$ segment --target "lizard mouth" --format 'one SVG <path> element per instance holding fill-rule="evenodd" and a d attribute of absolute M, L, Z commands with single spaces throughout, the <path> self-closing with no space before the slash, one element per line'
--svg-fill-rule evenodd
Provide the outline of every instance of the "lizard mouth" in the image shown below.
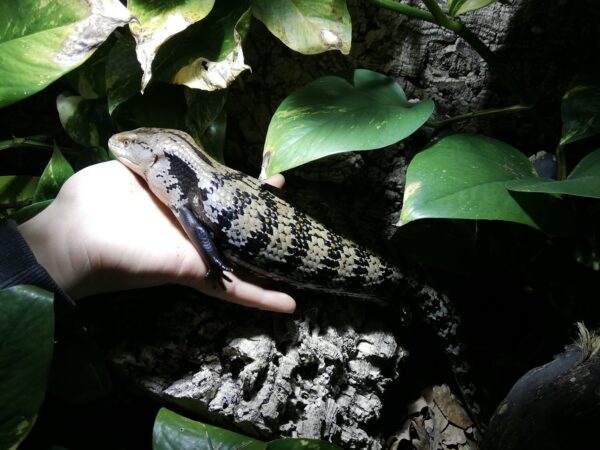
<path fill-rule="evenodd" d="M 126 156 L 119 152 L 114 150 L 114 148 L 110 148 L 112 152 L 119 162 L 120 162 L 134 172 L 141 175 L 142 171 L 139 165 L 130 159 Z"/>

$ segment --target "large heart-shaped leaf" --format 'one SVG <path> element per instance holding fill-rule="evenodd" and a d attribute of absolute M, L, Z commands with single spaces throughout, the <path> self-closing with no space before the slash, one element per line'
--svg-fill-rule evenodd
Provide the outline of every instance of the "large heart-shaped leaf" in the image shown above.
<path fill-rule="evenodd" d="M 582 159 L 565 180 L 554 180 L 543 178 L 530 178 L 513 181 L 506 183 L 506 187 L 513 191 L 558 194 L 562 194 L 596 198 L 600 198 L 600 150 L 596 150 Z"/>
<path fill-rule="evenodd" d="M 572 81 L 563 97 L 561 105 L 563 125 L 562 132 L 561 145 L 565 145 L 596 134 L 600 133 L 600 69 L 596 69 L 579 75 Z"/>
<path fill-rule="evenodd" d="M 252 11 L 255 17 L 262 21 L 272 33 L 290 48 L 304 54 L 314 54 L 336 49 L 345 54 L 349 53 L 351 44 L 351 19 L 346 4 L 346 0 L 252 0 Z"/>
<path fill-rule="evenodd" d="M 240 449 L 249 450 L 265 450 L 266 443 L 240 434 L 192 420 L 179 415 L 162 407 L 155 420 L 153 431 L 153 450 L 209 449 L 234 450 Z"/>
<path fill-rule="evenodd" d="M 393 79 L 373 71 L 360 69 L 354 71 L 350 79 L 334 76 L 323 77 L 298 90 L 285 99 L 274 114 L 267 133 L 261 175 L 263 179 L 271 175 L 332 154 L 349 151 L 366 150 L 384 147 L 407 137 L 423 125 L 433 112 L 434 104 L 430 99 L 414 104 L 409 103 L 402 89 Z"/>
<path fill-rule="evenodd" d="M 444 218 L 502 220 L 516 222 L 539 228 L 530 211 L 526 211 L 522 206 L 505 188 L 505 183 L 510 180 L 536 177 L 535 169 L 529 160 L 517 150 L 502 142 L 488 137 L 471 135 L 453 135 L 445 138 L 415 156 L 408 167 L 403 207 L 401 214 L 401 224 L 423 218 Z"/>
<path fill-rule="evenodd" d="M 490 4 L 495 2 L 497 0 L 448 0 L 447 4 L 449 13 L 453 16 L 457 16 L 468 12 L 482 8 Z"/>
<path fill-rule="evenodd" d="M 39 288 L 31 286 L 17 286 L 0 290 L 0 404 L 0 448 L 5 449 L 15 448 L 25 437 L 33 425 L 44 397 L 48 373 L 53 354 L 54 324 L 53 295 Z"/>
<path fill-rule="evenodd" d="M 138 23 L 131 23 L 130 28 L 137 42 L 136 51 L 138 60 L 142 67 L 143 72 L 141 88 L 143 91 L 152 77 L 152 63 L 160 46 L 174 35 L 184 30 L 191 25 L 206 17 L 213 7 L 215 0 L 182 0 L 175 2 L 168 0 L 129 0 L 128 7 L 138 20 Z"/>
<path fill-rule="evenodd" d="M 129 22 L 131 16 L 125 7 L 117 0 L 57 0 L 42 2 L 36 0 L 0 1 L 0 92 L 0 107 L 10 104 L 39 91 L 64 74 L 81 64 L 111 34 L 114 29 Z"/>

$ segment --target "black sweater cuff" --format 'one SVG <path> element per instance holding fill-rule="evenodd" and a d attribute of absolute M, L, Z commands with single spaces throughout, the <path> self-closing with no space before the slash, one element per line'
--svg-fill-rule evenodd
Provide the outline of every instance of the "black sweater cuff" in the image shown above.
<path fill-rule="evenodd" d="M 54 308 L 57 322 L 65 320 L 71 323 L 74 316 L 74 302 L 52 278 L 49 274 L 37 261 L 30 248 L 18 230 L 15 222 L 11 220 L 0 222 L 0 288 L 5 288 L 17 285 L 33 285 L 47 290 L 55 294 Z"/>

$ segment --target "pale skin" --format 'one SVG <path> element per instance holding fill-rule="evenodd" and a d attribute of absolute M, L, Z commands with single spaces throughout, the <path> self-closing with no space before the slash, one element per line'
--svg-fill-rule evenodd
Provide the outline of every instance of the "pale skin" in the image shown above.
<path fill-rule="evenodd" d="M 235 274 L 227 273 L 232 282 L 225 281 L 225 291 L 206 278 L 207 267 L 201 256 L 191 243 L 169 210 L 148 191 L 143 181 L 116 160 L 92 166 L 76 173 L 65 183 L 55 201 L 38 215 L 18 227 L 38 261 L 61 287 L 74 299 L 102 292 L 155 286 L 171 283 L 192 287 L 210 296 L 251 307 L 291 314 L 295 308 L 295 301 L 285 293 L 266 289 L 238 278 Z M 283 186 L 283 178 L 280 174 L 266 181 L 277 187 Z"/>

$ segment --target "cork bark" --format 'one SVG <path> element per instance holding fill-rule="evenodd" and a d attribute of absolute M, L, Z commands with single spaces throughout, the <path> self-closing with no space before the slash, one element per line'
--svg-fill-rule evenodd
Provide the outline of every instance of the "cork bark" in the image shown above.
<path fill-rule="evenodd" d="M 382 449 L 379 439 L 385 396 L 392 382 L 400 380 L 400 368 L 407 354 L 392 331 L 397 325 L 397 313 L 365 302 L 348 304 L 348 300 L 322 297 L 303 300 L 294 316 L 262 312 L 201 298 L 197 294 L 180 292 L 173 298 L 165 298 L 149 307 L 153 312 L 144 318 L 144 326 L 127 335 L 112 349 L 110 359 L 120 375 L 145 392 L 195 417 L 207 419 L 250 435 L 270 439 L 279 435 L 290 436 L 318 437 L 338 442 L 347 448 Z M 119 320 L 128 323 L 136 319 L 121 311 Z"/>

